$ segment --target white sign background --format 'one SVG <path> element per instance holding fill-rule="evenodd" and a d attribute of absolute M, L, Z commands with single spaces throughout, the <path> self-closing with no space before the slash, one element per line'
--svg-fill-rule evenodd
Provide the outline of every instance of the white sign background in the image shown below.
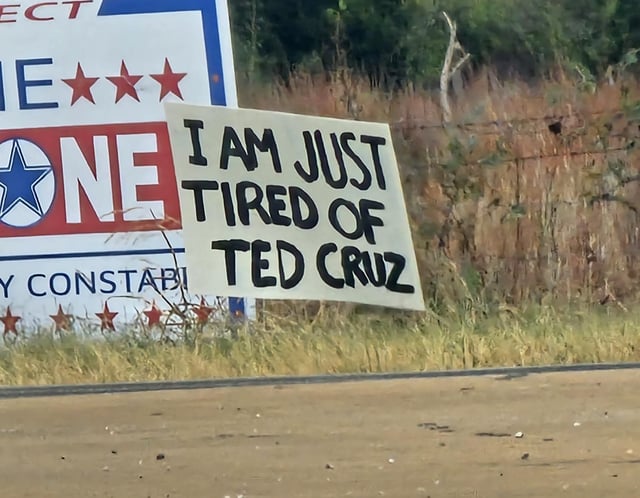
<path fill-rule="evenodd" d="M 166 308 L 157 291 L 173 302 L 180 300 L 173 254 L 175 250 L 180 275 L 185 265 L 178 200 L 162 104 L 168 101 L 237 106 L 235 78 L 226 0 L 79 0 L 60 2 L 29 0 L 0 7 L 0 314 L 10 307 L 13 315 L 22 316 L 21 326 L 53 325 L 51 317 L 61 305 L 65 313 L 88 317 L 99 324 L 98 314 L 106 303 L 116 315 L 115 323 L 132 321 L 155 300 L 159 308 Z M 53 174 L 36 185 L 36 177 L 28 168 L 48 166 Z M 165 230 L 170 248 L 159 230 L 169 220 L 174 224 Z M 21 183 L 25 177 L 34 184 L 33 194 Z M 15 162 L 13 152 L 20 149 L 24 160 Z M 11 213 L 5 199 L 17 202 Z M 144 230 L 136 222 L 147 223 Z"/>
<path fill-rule="evenodd" d="M 351 121 L 255 110 L 167 103 L 165 106 L 182 210 L 188 275 L 191 289 L 203 293 L 242 295 L 256 298 L 301 299 L 344 301 L 416 310 L 425 310 L 416 260 L 390 129 L 387 124 Z M 294 166 L 300 160 L 298 170 L 310 172 L 304 132 L 321 133 L 326 148 L 331 178 L 339 183 L 330 186 L 320 168 L 317 181 L 308 183 Z M 316 226 L 288 223 L 293 217 L 290 188 L 299 188 L 310 197 L 317 209 L 318 218 Z M 227 252 L 219 242 L 241 241 L 235 254 L 235 285 L 228 275 Z M 250 211 L 248 224 L 239 216 L 244 210 L 237 199 L 254 200 L 262 194 L 262 215 L 255 209 Z M 347 132 L 353 134 L 347 149 L 339 145 L 346 175 L 342 177 L 331 137 L 334 132 L 340 145 Z M 304 272 L 292 288 L 283 288 L 282 283 L 295 275 L 296 254 L 304 259 Z M 261 151 L 246 144 L 244 130 L 251 130 L 259 140 L 265 139 Z M 256 152 L 257 167 L 249 172 L 239 151 Z M 208 165 L 192 164 L 190 157 L 196 155 L 197 142 Z M 235 150 L 235 156 L 228 157 L 227 169 L 223 167 L 225 144 Z M 197 187 L 202 195 L 204 214 L 196 208 Z M 266 242 L 261 253 L 252 253 L 255 241 Z M 229 128 L 236 132 L 237 141 L 223 140 Z M 304 219 L 313 209 L 303 202 L 300 219 Z M 277 241 L 289 243 L 278 258 Z M 271 130 L 275 144 L 264 134 L 265 130 Z M 275 167 L 274 156 L 279 158 L 281 173 Z M 185 120 L 201 122 L 198 128 L 188 124 Z M 362 209 L 362 200 L 369 201 L 369 209 Z M 380 156 L 377 170 L 374 149 Z M 370 139 L 360 140 L 364 136 L 374 137 L 375 147 Z M 225 183 L 230 194 L 224 199 Z M 356 214 L 351 214 L 346 205 L 351 205 Z M 194 130 L 198 133 L 195 143 L 192 137 Z M 363 185 L 368 174 L 370 186 Z M 331 223 L 330 211 L 336 213 Z M 361 234 L 357 226 L 366 228 Z M 266 186 L 272 186 L 270 196 Z M 370 261 L 369 269 L 363 262 Z"/>

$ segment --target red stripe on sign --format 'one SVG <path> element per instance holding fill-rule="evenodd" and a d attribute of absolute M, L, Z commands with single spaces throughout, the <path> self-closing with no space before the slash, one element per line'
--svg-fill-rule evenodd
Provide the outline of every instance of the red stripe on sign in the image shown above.
<path fill-rule="evenodd" d="M 0 237 L 24 237 L 31 236 L 131 232 L 181 229 L 179 201 L 167 127 L 165 123 L 143 123 L 91 126 L 44 128 L 0 131 Z"/>

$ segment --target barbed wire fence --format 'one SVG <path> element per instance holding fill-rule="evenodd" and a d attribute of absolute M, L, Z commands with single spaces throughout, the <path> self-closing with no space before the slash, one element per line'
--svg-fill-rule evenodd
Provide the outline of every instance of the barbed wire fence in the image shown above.
<path fill-rule="evenodd" d="M 429 121 L 422 119 L 401 119 L 392 123 L 391 127 L 395 129 L 404 128 L 421 130 L 450 128 L 451 129 L 470 129 L 474 128 L 495 126 L 500 127 L 511 127 L 524 124 L 538 123 L 542 122 L 552 124 L 573 118 L 596 117 L 620 118 L 629 115 L 629 113 L 640 112 L 640 102 L 638 106 L 632 105 L 627 108 L 615 108 L 596 111 L 564 113 L 557 113 L 516 118 L 473 120 L 466 120 L 445 124 L 441 122 Z M 628 116 L 633 120 L 634 116 Z"/>
<path fill-rule="evenodd" d="M 522 237 L 520 223 L 531 211 L 534 219 L 556 217 L 559 210 L 583 208 L 585 213 L 598 204 L 616 203 L 633 214 L 630 223 L 640 227 L 640 204 L 623 192 L 627 186 L 640 183 L 640 169 L 635 163 L 640 137 L 640 104 L 592 112 L 574 112 L 570 114 L 552 114 L 503 120 L 491 119 L 444 124 L 417 119 L 404 119 L 391 124 L 392 131 L 407 140 L 431 133 L 441 138 L 442 148 L 434 155 L 425 154 L 423 168 L 428 170 L 442 189 L 444 220 L 439 228 L 428 233 L 437 243 L 436 247 L 450 259 L 456 259 L 448 251 L 450 234 L 458 231 L 459 238 L 473 237 L 473 233 L 460 233 L 474 227 L 464 227 L 465 222 L 455 210 L 455 205 L 468 199 L 464 195 L 460 196 L 458 191 L 469 185 L 464 182 L 478 182 L 485 165 L 500 175 L 506 174 L 505 166 L 510 168 L 514 186 L 507 192 L 497 192 L 496 198 L 477 205 L 475 216 L 482 216 L 481 210 L 504 208 L 507 212 L 500 220 L 501 225 L 513 211 L 515 247 L 502 254 L 480 248 L 475 255 L 487 265 L 518 268 L 527 263 L 541 268 L 546 260 L 561 260 L 556 242 L 557 233 L 545 233 L 552 241 L 547 250 L 553 252 L 548 254 L 522 246 L 518 241 Z M 588 178 L 589 189 L 561 199 L 561 187 L 552 193 L 554 181 L 561 181 L 556 173 L 550 173 L 560 164 L 564 165 L 563 178 Z M 548 184 L 538 186 L 544 193 L 531 194 L 521 184 L 521 177 L 532 171 L 524 166 L 532 160 L 543 166 Z M 590 278 L 596 261 L 595 248 L 588 242 L 575 246 Z M 628 248 L 640 257 L 640 239 L 630 235 Z M 484 138 L 482 147 L 470 152 L 464 143 L 480 137 Z M 605 278 L 603 302 L 617 302 Z M 551 225 L 540 229 L 555 232 L 557 220 L 543 220 Z M 420 216 L 421 206 L 413 206 L 414 219 Z M 467 179 L 459 172 L 468 168 Z M 609 244 L 610 240 L 602 240 L 601 244 Z M 409 182 L 412 189 L 418 182 Z M 424 251 L 424 245 L 415 248 Z M 572 250 L 566 245 L 564 252 Z M 585 160 L 575 162 L 578 157 Z M 456 182 L 449 181 L 455 176 Z"/>
<path fill-rule="evenodd" d="M 640 146 L 640 103 L 627 107 L 588 112 L 576 112 L 568 114 L 554 114 L 497 120 L 462 121 L 446 124 L 418 119 L 406 119 L 393 122 L 390 126 L 394 132 L 420 132 L 439 131 L 448 133 L 442 138 L 449 141 L 437 156 L 452 156 L 450 161 L 439 161 L 437 157 L 426 157 L 429 167 L 450 168 L 455 163 L 455 167 L 492 166 L 560 158 L 569 158 L 593 156 L 607 156 L 616 153 L 631 153 Z M 460 136 L 472 139 L 483 136 L 497 137 L 493 150 L 481 157 L 471 160 L 452 149 L 452 144 L 465 146 L 459 140 Z M 516 141 L 524 137 L 549 138 L 557 140 L 550 144 L 553 151 L 542 151 L 526 154 L 510 154 L 508 140 Z M 640 180 L 640 175 L 632 175 L 620 179 L 622 185 Z M 588 138 L 590 147 L 585 147 L 583 143 L 574 148 L 576 140 Z M 576 118 L 581 121 L 566 128 L 563 123 Z M 539 124 L 533 129 L 522 129 L 522 125 Z M 609 118 L 600 123 L 595 123 L 594 118 Z M 616 125 L 623 130 L 614 131 Z M 614 121 L 622 121 L 623 127 Z M 483 128 L 494 127 L 490 131 Z M 544 123 L 544 128 L 538 125 Z"/>

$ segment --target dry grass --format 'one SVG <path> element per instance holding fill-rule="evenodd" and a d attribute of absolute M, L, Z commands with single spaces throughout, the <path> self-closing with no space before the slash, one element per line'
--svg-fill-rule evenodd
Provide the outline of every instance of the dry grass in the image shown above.
<path fill-rule="evenodd" d="M 427 295 L 446 294 L 452 263 L 456 265 L 474 291 L 499 302 L 519 303 L 547 298 L 568 302 L 577 299 L 593 303 L 614 297 L 629 302 L 636 298 L 640 275 L 638 212 L 640 198 L 637 142 L 640 146 L 640 89 L 634 79 L 585 89 L 561 75 L 556 80 L 529 85 L 516 81 L 499 82 L 487 70 L 472 76 L 453 105 L 457 126 L 442 128 L 437 95 L 410 89 L 390 95 L 368 87 L 356 78 L 315 79 L 300 75 L 288 88 L 279 85 L 241 90 L 241 106 L 392 123 L 395 143 L 405 181 L 405 192 Z M 563 134 L 554 135 L 548 127 L 560 120 Z"/>
<path fill-rule="evenodd" d="M 386 316 L 379 314 L 354 314 L 349 319 L 321 318 L 309 324 L 272 318 L 260 324 L 256 330 L 243 332 L 236 338 L 202 338 L 189 345 L 167 346 L 120 337 L 98 342 L 70 336 L 61 340 L 45 334 L 34 337 L 8 350 L 0 350 L 0 385 L 32 385 L 192 379 L 245 376 L 295 375 L 464 369 L 480 367 L 640 361 L 640 316 L 619 312 L 611 313 L 582 310 L 556 312 L 549 308 L 540 307 L 520 311 L 506 308 L 487 318 L 469 312 L 449 321 L 432 316 Z"/>

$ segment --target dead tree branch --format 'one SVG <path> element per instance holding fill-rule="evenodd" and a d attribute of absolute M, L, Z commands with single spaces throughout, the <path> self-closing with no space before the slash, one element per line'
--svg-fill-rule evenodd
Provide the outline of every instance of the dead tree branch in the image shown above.
<path fill-rule="evenodd" d="M 467 53 L 457 39 L 457 24 L 451 20 L 447 13 L 443 11 L 443 15 L 448 25 L 450 34 L 449 44 L 446 53 L 440 80 L 440 88 L 441 104 L 443 116 L 443 121 L 446 125 L 452 121 L 452 114 L 449 99 L 449 89 L 452 78 L 457 74 L 472 56 Z M 454 58 L 459 54 L 458 60 L 454 64 Z"/>

